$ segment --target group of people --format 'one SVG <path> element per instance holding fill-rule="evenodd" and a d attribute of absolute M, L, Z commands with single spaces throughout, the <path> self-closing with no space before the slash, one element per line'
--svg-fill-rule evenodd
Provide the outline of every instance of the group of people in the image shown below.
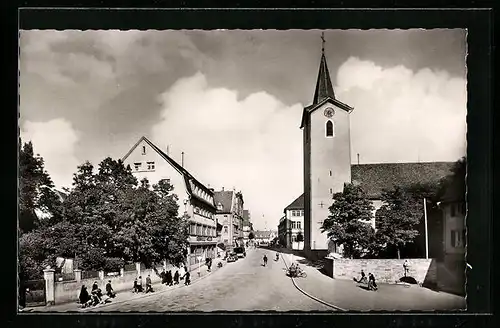
<path fill-rule="evenodd" d="M 152 287 L 152 283 L 150 275 L 148 273 L 148 276 L 146 278 L 146 289 L 144 290 L 142 283 L 142 276 L 140 276 L 134 280 L 133 292 L 136 293 L 140 293 L 144 292 L 147 293 L 154 292 L 153 288 Z"/>
<path fill-rule="evenodd" d="M 290 276 L 293 277 L 297 277 L 298 275 L 301 271 L 301 269 L 298 264 L 299 263 L 295 263 L 295 262 L 291 264 L 288 270 Z"/>
<path fill-rule="evenodd" d="M 377 290 L 378 288 L 377 284 L 376 283 L 374 275 L 371 273 L 368 274 L 368 278 L 367 279 L 366 275 L 362 269 L 361 272 L 361 277 L 358 279 L 354 278 L 354 281 L 358 283 L 361 283 L 368 284 L 368 289 L 371 290 Z"/>
<path fill-rule="evenodd" d="M 109 280 L 105 287 L 106 293 L 104 296 L 96 280 L 92 286 L 91 294 L 88 292 L 86 286 L 82 285 L 79 297 L 79 302 L 82 307 L 96 306 L 96 305 L 105 303 L 110 302 L 110 299 L 115 297 L 116 295 L 111 285 L 111 280 Z"/>
<path fill-rule="evenodd" d="M 179 270 L 176 270 L 174 274 L 172 276 L 172 270 L 168 270 L 168 271 L 163 270 L 160 274 L 161 279 L 162 283 L 168 286 L 178 285 L 180 280 L 184 280 L 184 284 L 189 286 L 191 282 L 190 277 L 190 273 L 186 265 L 180 269 L 183 272 L 179 272 Z"/>

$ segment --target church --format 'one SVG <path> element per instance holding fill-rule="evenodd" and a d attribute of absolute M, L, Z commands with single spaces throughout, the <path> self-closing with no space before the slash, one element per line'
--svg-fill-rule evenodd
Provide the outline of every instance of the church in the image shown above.
<path fill-rule="evenodd" d="M 328 255 L 333 256 L 341 256 L 341 247 L 330 241 L 326 233 L 321 233 L 321 227 L 324 219 L 328 217 L 333 195 L 343 191 L 344 183 L 351 183 L 360 184 L 367 193 L 375 208 L 371 226 L 375 227 L 375 211 L 382 206 L 381 196 L 383 189 L 390 189 L 394 186 L 407 186 L 419 183 L 435 183 L 449 174 L 454 162 L 398 163 L 360 164 L 352 164 L 350 132 L 350 115 L 355 109 L 336 98 L 332 84 L 325 54 L 323 37 L 323 45 L 316 85 L 312 104 L 304 108 L 300 127 L 303 133 L 304 189 L 303 199 L 304 231 L 304 254 L 311 259 L 319 259 Z M 431 257 L 443 249 L 443 240 L 447 240 L 448 231 L 443 231 L 440 214 L 433 214 L 436 219 L 433 219 L 429 228 L 433 232 L 428 247 L 432 250 Z"/>

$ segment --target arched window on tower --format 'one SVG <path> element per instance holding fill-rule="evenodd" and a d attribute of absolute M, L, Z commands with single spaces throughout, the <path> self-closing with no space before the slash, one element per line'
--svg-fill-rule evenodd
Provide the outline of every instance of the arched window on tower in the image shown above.
<path fill-rule="evenodd" d="M 334 135 L 334 126 L 332 121 L 328 120 L 326 123 L 326 137 L 333 137 Z"/>

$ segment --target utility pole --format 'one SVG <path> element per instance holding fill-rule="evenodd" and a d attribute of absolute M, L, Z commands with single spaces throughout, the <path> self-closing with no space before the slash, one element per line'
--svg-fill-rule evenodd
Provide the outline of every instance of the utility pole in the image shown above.
<path fill-rule="evenodd" d="M 426 203 L 426 199 L 424 196 L 424 213 L 425 231 L 425 241 L 426 259 L 430 258 L 429 257 L 428 242 L 428 232 L 427 215 Z"/>

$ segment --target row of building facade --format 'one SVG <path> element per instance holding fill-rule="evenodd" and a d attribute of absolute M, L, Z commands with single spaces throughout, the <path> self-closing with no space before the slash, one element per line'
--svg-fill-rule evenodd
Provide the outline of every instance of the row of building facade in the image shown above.
<path fill-rule="evenodd" d="M 221 189 L 217 191 L 209 186 L 204 185 L 166 153 L 154 144 L 147 138 L 143 136 L 139 140 L 122 159 L 125 166 L 130 166 L 133 174 L 140 181 L 146 178 L 151 185 L 161 180 L 166 180 L 174 187 L 173 192 L 178 196 L 179 214 L 187 216 L 190 223 L 189 230 L 188 264 L 192 266 L 198 264 L 200 258 L 210 257 L 215 258 L 217 253 L 232 247 L 244 244 L 253 228 L 250 219 L 250 212 L 244 209 L 244 200 L 242 191 Z"/>

